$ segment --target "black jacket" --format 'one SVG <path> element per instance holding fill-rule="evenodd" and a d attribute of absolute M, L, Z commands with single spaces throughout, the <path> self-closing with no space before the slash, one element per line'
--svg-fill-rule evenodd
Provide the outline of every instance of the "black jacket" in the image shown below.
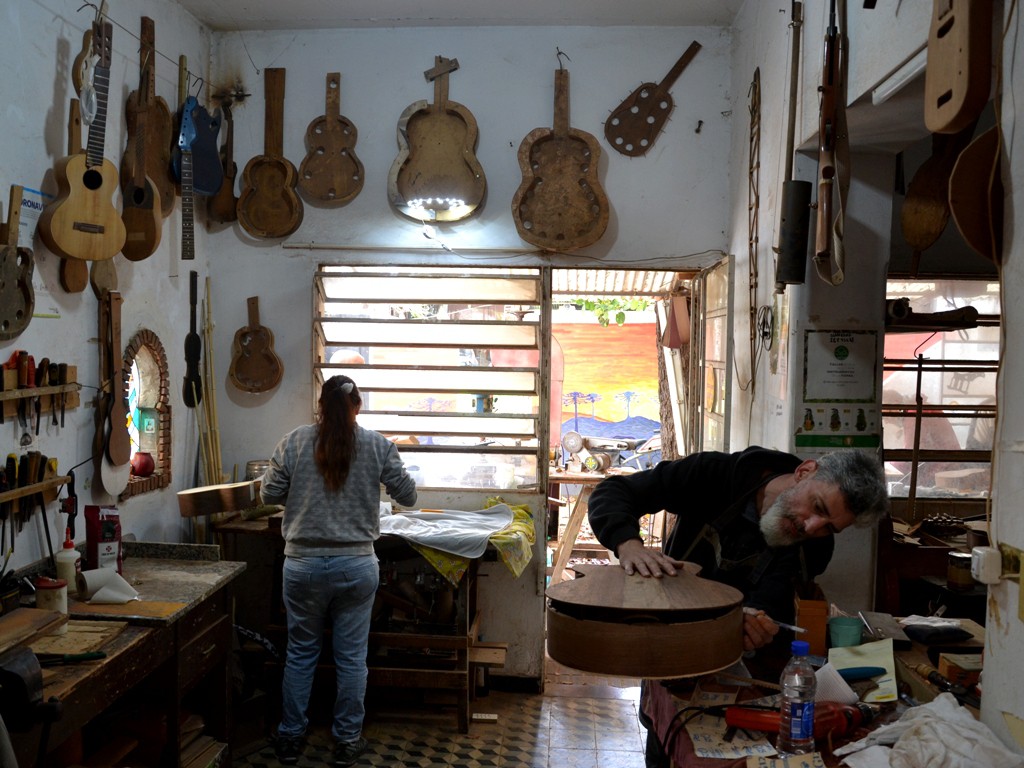
<path fill-rule="evenodd" d="M 794 592 L 798 584 L 810 582 L 827 567 L 834 549 L 834 537 L 815 538 L 790 547 L 769 548 L 763 537 L 752 506 L 758 489 L 775 475 L 792 473 L 802 460 L 790 454 L 753 446 L 739 453 L 701 452 L 676 461 L 664 461 L 651 469 L 633 474 L 609 477 L 596 486 L 589 500 L 589 522 L 600 543 L 614 551 L 622 542 L 639 536 L 639 519 L 664 509 L 677 517 L 674 528 L 662 550 L 671 557 L 698 563 L 702 568 L 701 576 L 736 587 L 744 593 L 746 606 L 762 609 L 780 621 L 792 621 Z M 706 524 L 712 527 L 716 535 L 702 536 Z M 713 539 L 717 537 L 721 557 L 716 557 Z"/>

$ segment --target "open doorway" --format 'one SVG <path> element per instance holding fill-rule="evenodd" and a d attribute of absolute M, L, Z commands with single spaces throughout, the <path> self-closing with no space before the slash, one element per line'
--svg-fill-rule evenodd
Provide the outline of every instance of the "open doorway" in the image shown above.
<path fill-rule="evenodd" d="M 671 316 L 671 297 L 680 293 L 682 284 L 679 273 L 631 270 L 587 270 L 557 269 L 552 272 L 551 440 L 552 464 L 549 479 L 548 556 L 551 569 L 584 562 L 605 563 L 614 557 L 596 541 L 585 518 L 586 496 L 606 475 L 647 469 L 661 459 L 662 426 L 667 422 L 672 431 L 671 403 L 676 399 L 667 394 L 665 365 L 662 359 L 667 346 L 680 346 L 679 333 L 667 334 L 666 322 Z M 658 521 L 646 521 L 643 534 L 658 544 L 662 535 Z"/>

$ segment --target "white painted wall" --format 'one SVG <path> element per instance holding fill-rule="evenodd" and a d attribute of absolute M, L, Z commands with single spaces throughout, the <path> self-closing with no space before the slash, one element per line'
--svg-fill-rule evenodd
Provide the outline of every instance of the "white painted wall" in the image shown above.
<path fill-rule="evenodd" d="M 0 194 L 6 222 L 9 186 L 15 184 L 52 193 L 57 189 L 52 166 L 67 153 L 69 100 L 74 96 L 69 68 L 81 48 L 83 31 L 92 23 L 93 11 L 76 0 L 30 0 L 0 4 L 0 70 L 6 73 L 2 86 L 4 147 L 0 171 Z M 93 401 L 99 381 L 97 299 L 89 288 L 81 294 L 67 294 L 59 286 L 59 259 L 47 251 L 24 219 L 21 243 L 34 247 L 35 316 L 20 337 L 0 343 L 0 356 L 5 362 L 14 350 L 25 349 L 39 361 L 43 356 L 77 365 L 83 407 L 67 413 L 63 430 L 44 423 L 34 446 L 44 454 L 58 459 L 60 472 L 86 461 L 76 472 L 81 513 L 85 504 L 112 504 L 112 498 L 92 488 Z M 123 344 L 140 328 L 150 328 L 162 339 L 171 367 L 171 399 L 174 422 L 173 462 L 175 490 L 190 485 L 197 438 L 193 416 L 182 404 L 180 392 L 184 368 L 183 339 L 188 330 L 188 269 L 193 268 L 206 275 L 206 232 L 197 227 L 198 259 L 191 265 L 180 260 L 180 213 L 177 209 L 164 223 L 163 240 L 156 254 L 134 265 L 119 255 L 114 259 L 124 300 L 122 312 Z M 143 13 L 155 20 L 157 48 L 170 57 L 157 59 L 157 93 L 172 105 L 176 102 L 178 54 L 185 54 L 192 70 L 205 73 L 211 46 L 210 33 L 173 2 L 121 0 L 111 10 L 112 17 L 137 36 Z M 118 165 L 127 139 L 123 106 L 129 92 L 138 86 L 138 41 L 115 25 L 105 156 Z M 120 505 L 123 531 L 142 540 L 179 541 L 180 519 L 173 491 L 165 491 Z M 38 512 L 18 538 L 10 566 L 21 567 L 48 554 Z M 0 429 L 0 452 L 23 452 L 18 443 L 23 431 L 10 418 Z M 47 516 L 55 548 L 63 538 L 64 519 L 51 504 Z M 85 541 L 84 521 L 79 516 L 76 541 Z"/>

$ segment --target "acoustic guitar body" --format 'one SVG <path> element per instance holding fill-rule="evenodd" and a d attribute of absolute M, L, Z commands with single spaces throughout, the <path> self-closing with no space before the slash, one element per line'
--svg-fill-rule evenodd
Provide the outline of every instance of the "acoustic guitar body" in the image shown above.
<path fill-rule="evenodd" d="M 307 129 L 305 139 L 307 153 L 299 168 L 298 190 L 307 201 L 324 206 L 340 206 L 353 200 L 362 189 L 364 181 L 364 167 L 354 151 L 359 131 L 352 122 L 340 114 L 340 73 L 329 73 L 327 77 L 325 114 L 311 122 Z"/>
<path fill-rule="evenodd" d="M 137 158 L 141 155 L 143 159 L 144 173 L 158 194 L 160 216 L 165 219 L 173 210 L 175 203 L 175 181 L 172 176 L 171 161 L 171 148 L 173 140 L 173 117 L 166 101 L 156 94 L 155 65 L 155 24 L 151 18 L 143 17 L 141 21 L 140 79 L 139 89 L 129 94 L 126 105 L 126 120 L 128 132 L 128 143 L 122 158 L 121 169 L 121 187 L 126 196 L 133 181 L 137 184 L 136 167 Z M 143 148 L 136 147 L 140 142 Z"/>
<path fill-rule="evenodd" d="M 54 169 L 59 188 L 56 198 L 44 208 L 39 221 L 39 229 L 42 240 L 50 250 L 59 256 L 89 261 L 111 259 L 124 247 L 126 236 L 125 226 L 112 202 L 112 195 L 118 184 L 118 173 L 113 164 L 104 158 L 100 165 L 89 167 L 86 154 L 82 153 L 60 159 Z"/>
<path fill-rule="evenodd" d="M 991 78 L 992 18 L 992 0 L 933 0 L 933 14 L 928 41 L 927 67 L 925 77 L 925 125 L 932 133 L 957 133 L 978 117 L 989 99 Z"/>
<path fill-rule="evenodd" d="M 478 136 L 476 119 L 465 106 L 448 99 L 448 75 L 459 67 L 457 60 L 437 56 L 434 68 L 423 74 L 435 83 L 434 104 L 418 101 L 409 106 L 400 117 L 397 132 L 399 151 L 389 174 L 389 196 L 393 207 L 400 213 L 415 220 L 458 221 L 472 214 L 483 204 L 486 193 L 486 177 L 475 152 Z"/>
<path fill-rule="evenodd" d="M 161 214 L 161 204 L 157 188 L 149 177 L 144 177 L 141 187 L 132 182 L 123 188 L 123 206 L 121 218 L 126 230 L 126 240 L 121 252 L 130 261 L 142 261 L 154 253 L 161 242 L 163 218 Z"/>
<path fill-rule="evenodd" d="M 226 141 L 220 151 L 220 158 L 224 176 L 222 185 L 216 194 L 207 199 L 207 211 L 209 219 L 221 223 L 229 223 L 237 220 L 237 209 L 238 199 L 234 192 L 237 173 L 237 168 L 233 158 L 233 118 L 229 101 L 225 100 L 222 105 L 223 121 L 226 125 Z"/>
<path fill-rule="evenodd" d="M 161 98 L 157 98 L 147 111 L 142 127 L 144 147 L 143 151 L 145 172 L 158 195 L 159 206 L 158 210 L 161 218 L 166 218 L 173 210 L 175 202 L 175 187 L 170 170 L 171 166 L 172 118 L 166 102 Z M 126 118 L 129 141 L 122 159 L 120 178 L 122 191 L 127 195 L 135 173 L 136 143 L 138 133 L 139 107 L 130 97 L 126 113 Z"/>
<path fill-rule="evenodd" d="M 598 167 L 601 151 L 596 138 L 588 133 L 569 127 L 568 108 L 568 70 L 558 69 L 555 78 L 555 129 L 540 128 L 530 132 L 523 140 L 517 153 L 523 180 L 512 200 L 512 214 L 521 239 L 540 247 L 554 251 L 567 251 L 591 245 L 602 237 L 607 227 L 609 216 L 609 203 L 598 178 Z"/>
<path fill-rule="evenodd" d="M 730 586 L 699 578 L 699 568 L 690 562 L 675 577 L 659 579 L 627 574 L 617 565 L 575 565 L 576 578 L 547 588 L 547 653 L 565 666 L 598 674 L 647 678 L 672 678 L 702 674 L 726 668 L 736 662 L 743 652 L 743 632 L 742 593 Z M 637 649 L 658 649 L 651 654 Z"/>

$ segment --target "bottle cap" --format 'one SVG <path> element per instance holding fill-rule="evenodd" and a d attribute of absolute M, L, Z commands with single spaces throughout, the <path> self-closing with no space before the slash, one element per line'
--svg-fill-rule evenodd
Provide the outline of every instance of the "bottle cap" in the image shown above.
<path fill-rule="evenodd" d="M 66 537 L 61 548 L 66 549 L 74 549 L 75 547 L 74 541 L 71 539 L 69 526 L 66 530 Z"/>
<path fill-rule="evenodd" d="M 794 656 L 806 656 L 809 652 L 809 644 L 807 641 L 799 640 L 794 640 L 791 644 L 791 651 Z"/>

